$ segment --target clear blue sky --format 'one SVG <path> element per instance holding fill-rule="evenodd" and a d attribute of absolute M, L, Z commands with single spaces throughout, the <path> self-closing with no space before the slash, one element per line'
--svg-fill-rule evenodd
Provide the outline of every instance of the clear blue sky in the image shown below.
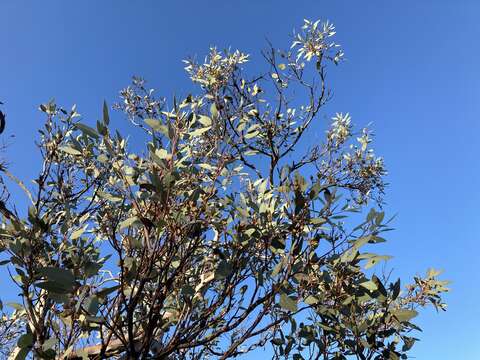
<path fill-rule="evenodd" d="M 43 118 L 36 107 L 52 97 L 65 107 L 75 103 L 88 124 L 99 118 L 103 99 L 111 103 L 134 74 L 144 76 L 159 94 L 185 93 L 188 83 L 180 60 L 194 54 L 204 55 L 209 46 L 240 48 L 258 59 L 265 37 L 284 47 L 293 28 L 301 24 L 303 18 L 332 20 L 337 26 L 338 40 L 344 47 L 348 61 L 331 72 L 335 97 L 323 113 L 329 117 L 336 112 L 350 112 L 355 123 L 361 126 L 372 121 L 377 137 L 376 152 L 385 156 L 390 175 L 386 211 L 398 215 L 388 243 L 381 249 L 395 256 L 392 263 L 397 275 L 407 278 L 432 266 L 445 269 L 445 277 L 453 281 L 448 312 L 436 315 L 433 310 L 424 312 L 418 320 L 424 331 L 412 355 L 419 359 L 480 359 L 479 305 L 480 255 L 478 206 L 480 198 L 476 183 L 480 177 L 478 138 L 480 131 L 480 40 L 480 4 L 477 0 L 335 1 L 137 1 L 44 1 L 2 0 L 0 4 L 0 100 L 6 103 L 3 108 L 8 114 L 7 128 L 0 141 L 10 144 L 7 151 L 11 171 L 26 180 L 35 176 L 38 167 L 33 142 Z M 315 134 L 321 134 L 320 127 L 311 133 L 310 141 L 316 141 Z M 13 294 L 5 290 L 1 297 L 8 297 Z M 0 287 L 9 280 L 2 277 Z"/>

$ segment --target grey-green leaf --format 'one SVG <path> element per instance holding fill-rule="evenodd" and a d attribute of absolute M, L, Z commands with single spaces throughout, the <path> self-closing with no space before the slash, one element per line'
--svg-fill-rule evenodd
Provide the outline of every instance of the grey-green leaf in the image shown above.
<path fill-rule="evenodd" d="M 18 347 L 19 347 L 22 349 L 30 347 L 33 345 L 33 334 L 31 333 L 27 333 L 20 336 L 17 342 Z"/>
<path fill-rule="evenodd" d="M 150 126 L 153 130 L 157 131 L 161 131 L 164 126 L 160 120 L 151 118 L 148 118 L 144 120 L 146 124 Z"/>
<path fill-rule="evenodd" d="M 412 319 L 418 315 L 418 312 L 414 310 L 404 309 L 397 309 L 399 310 L 392 311 L 392 315 L 396 317 L 399 322 L 408 322 Z"/>
<path fill-rule="evenodd" d="M 71 271 L 65 269 L 54 267 L 44 267 L 39 269 L 39 274 L 47 279 L 47 283 L 51 283 L 56 284 L 61 288 L 70 289 L 75 285 L 75 278 Z"/>
<path fill-rule="evenodd" d="M 216 280 L 220 280 L 225 278 L 229 276 L 232 271 L 232 267 L 231 266 L 227 261 L 223 260 L 218 264 L 218 266 L 215 272 L 215 278 Z"/>
<path fill-rule="evenodd" d="M 80 123 L 76 123 L 78 124 L 75 124 L 75 127 L 80 130 L 85 134 L 93 138 L 98 139 L 99 137 L 99 135 L 96 130 L 89 126 Z"/>
<path fill-rule="evenodd" d="M 106 101 L 104 101 L 103 106 L 103 122 L 107 125 L 108 125 L 110 121 L 108 107 Z"/>
<path fill-rule="evenodd" d="M 81 152 L 69 146 L 62 146 L 58 148 L 60 150 L 71 155 L 81 155 Z"/>
<path fill-rule="evenodd" d="M 128 227 L 133 225 L 134 224 L 139 221 L 138 217 L 134 216 L 135 217 L 131 217 L 121 222 L 119 225 L 120 230 L 121 230 Z"/>
<path fill-rule="evenodd" d="M 279 305 L 284 309 L 293 312 L 297 311 L 298 307 L 297 306 L 297 301 L 291 297 L 284 293 L 281 293 L 280 298 Z"/>

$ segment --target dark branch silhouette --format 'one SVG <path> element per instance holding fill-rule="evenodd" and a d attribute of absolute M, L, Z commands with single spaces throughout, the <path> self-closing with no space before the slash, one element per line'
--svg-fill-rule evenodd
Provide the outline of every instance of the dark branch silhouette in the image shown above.
<path fill-rule="evenodd" d="M 6 117 L 4 113 L 1 110 L 0 112 L 0 134 L 3 133 L 3 132 L 5 128 L 6 120 L 5 122 Z M 3 102 L 0 102 L 0 105 L 3 105 Z"/>

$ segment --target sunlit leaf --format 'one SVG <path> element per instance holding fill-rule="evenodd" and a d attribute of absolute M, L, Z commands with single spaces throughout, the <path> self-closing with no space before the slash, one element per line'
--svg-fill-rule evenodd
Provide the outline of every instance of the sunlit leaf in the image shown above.
<path fill-rule="evenodd" d="M 79 155 L 83 154 L 79 151 L 69 146 L 63 146 L 59 147 L 60 150 L 71 155 Z"/>
<path fill-rule="evenodd" d="M 406 309 L 398 309 L 391 312 L 391 314 L 400 322 L 408 322 L 412 319 L 418 315 L 418 312 L 414 310 Z"/>

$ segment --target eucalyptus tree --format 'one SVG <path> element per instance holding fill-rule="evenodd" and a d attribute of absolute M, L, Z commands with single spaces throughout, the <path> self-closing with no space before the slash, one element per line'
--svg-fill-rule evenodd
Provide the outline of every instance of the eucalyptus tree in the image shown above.
<path fill-rule="evenodd" d="M 38 144 L 42 159 L 39 174 L 28 186 L 2 167 L 3 174 L 16 181 L 25 193 L 29 211 L 16 211 L 17 205 L 4 199 L 0 207 L 2 215 L 1 244 L 3 262 L 19 292 L 19 300 L 5 318 L 23 330 L 10 356 L 18 360 L 30 356 L 41 359 L 228 359 L 265 347 L 275 359 L 403 359 L 416 340 L 411 333 L 419 328 L 412 322 L 418 309 L 430 304 L 439 309 L 445 308 L 440 295 L 447 290 L 434 269 L 405 286 L 374 266 L 390 257 L 372 252 L 390 227 L 381 210 L 385 171 L 384 161 L 371 150 L 372 133 L 367 129 L 356 131 L 348 114 L 337 113 L 326 127 L 325 137 L 310 145 L 303 139 L 312 123 L 321 128 L 324 106 L 331 96 L 327 82 L 327 67 L 341 63 L 344 51 L 333 41 L 335 30 L 330 23 L 305 21 L 287 51 L 270 46 L 262 53 L 265 69 L 254 77 L 246 73 L 249 56 L 239 51 L 219 51 L 212 47 L 203 62 L 185 60 L 185 69 L 197 90 L 183 99 L 157 98 L 139 77 L 121 93 L 121 101 L 113 107 L 124 112 L 137 134 L 131 143 L 110 125 L 109 107 L 104 103 L 102 119 L 92 126 L 80 121 L 75 107 L 67 111 L 52 102 L 39 106 L 45 117 Z"/>

